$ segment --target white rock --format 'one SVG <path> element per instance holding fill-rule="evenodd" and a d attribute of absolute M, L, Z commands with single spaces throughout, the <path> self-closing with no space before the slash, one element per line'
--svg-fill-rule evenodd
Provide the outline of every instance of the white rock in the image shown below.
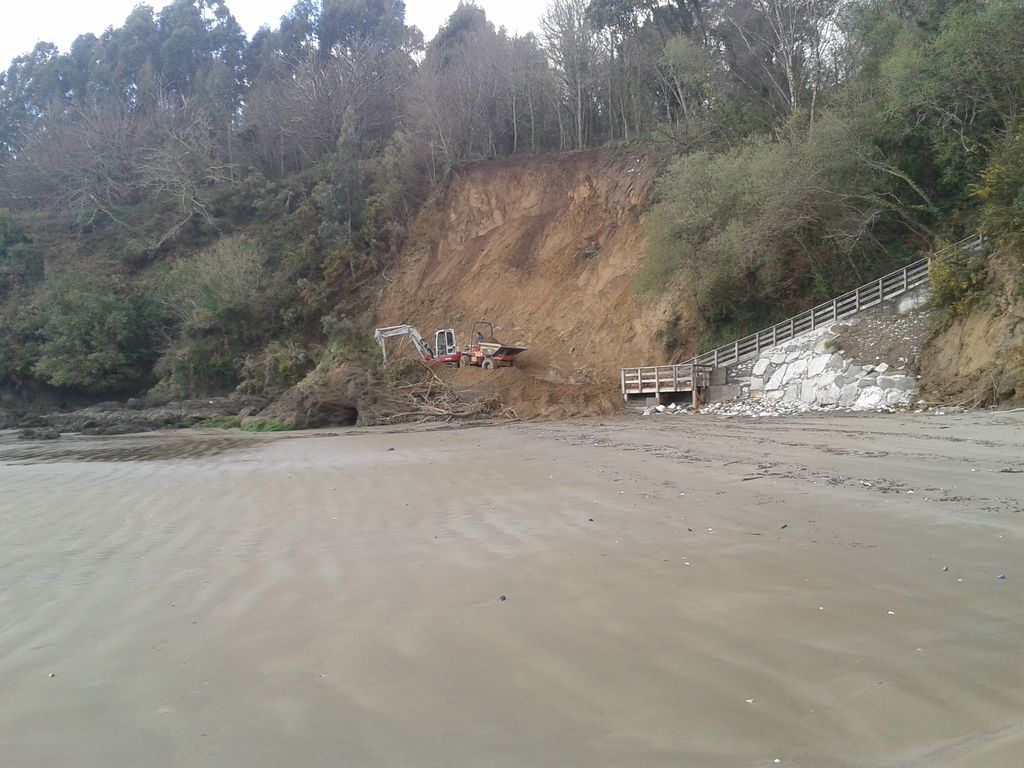
<path fill-rule="evenodd" d="M 840 388 L 833 383 L 818 387 L 816 395 L 817 402 L 822 405 L 834 405 L 839 402 L 841 394 Z"/>
<path fill-rule="evenodd" d="M 803 358 L 795 361 L 787 366 L 784 382 L 788 383 L 794 380 L 802 378 L 806 375 L 808 366 L 808 361 Z"/>
<path fill-rule="evenodd" d="M 788 366 L 783 365 L 774 372 L 765 386 L 765 390 L 777 390 L 781 389 L 784 382 Z"/>
<path fill-rule="evenodd" d="M 823 373 L 828 366 L 832 356 L 828 354 L 824 354 L 815 357 L 810 360 L 807 367 L 807 376 L 817 376 Z"/>
<path fill-rule="evenodd" d="M 764 389 L 765 380 L 763 378 L 754 376 L 756 377 L 750 377 L 749 384 L 750 389 L 753 393 Z"/>
<path fill-rule="evenodd" d="M 752 375 L 758 377 L 762 377 L 765 373 L 770 363 L 769 359 L 765 358 L 760 358 L 755 364 L 752 371 Z"/>
<path fill-rule="evenodd" d="M 887 391 L 886 400 L 886 404 L 893 406 L 903 406 L 908 405 L 911 399 L 911 393 L 895 389 Z"/>
<path fill-rule="evenodd" d="M 890 366 L 886 363 L 882 362 L 875 366 L 874 370 L 880 374 L 884 373 L 890 369 Z"/>
<path fill-rule="evenodd" d="M 855 382 L 846 385 L 842 388 L 839 403 L 841 406 L 849 408 L 855 404 L 858 398 L 860 391 Z"/>
<path fill-rule="evenodd" d="M 660 413 L 664 413 L 666 410 L 666 406 L 658 404 L 655 408 L 656 411 Z"/>
<path fill-rule="evenodd" d="M 880 388 L 876 386 L 869 386 L 862 390 L 854 405 L 855 410 L 869 410 L 874 409 L 885 403 L 885 392 Z"/>
<path fill-rule="evenodd" d="M 839 354 L 832 354 L 827 365 L 827 369 L 834 371 L 841 371 L 849 366 L 849 362 Z"/>

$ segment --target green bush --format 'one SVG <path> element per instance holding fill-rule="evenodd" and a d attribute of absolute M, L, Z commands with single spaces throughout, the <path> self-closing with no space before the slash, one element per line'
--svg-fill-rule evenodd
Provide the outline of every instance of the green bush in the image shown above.
<path fill-rule="evenodd" d="M 746 332 L 848 286 L 857 279 L 856 267 L 885 260 L 869 233 L 887 209 L 886 195 L 889 183 L 880 170 L 862 161 L 870 153 L 862 137 L 863 127 L 855 115 L 836 113 L 819 116 L 811 133 L 796 121 L 782 141 L 766 138 L 751 140 L 726 152 L 701 151 L 676 160 L 658 185 L 656 206 L 649 218 L 648 261 L 636 280 L 638 289 L 658 292 L 669 289 L 690 294 L 714 335 L 724 330 Z"/>
<path fill-rule="evenodd" d="M 205 395 L 230 391 L 239 383 L 244 359 L 260 346 L 273 329 L 267 294 L 268 275 L 265 256 L 257 241 L 250 237 L 237 235 L 223 238 L 196 256 L 175 262 L 159 282 L 155 291 L 172 325 L 174 339 L 165 351 L 156 370 L 163 380 L 161 390 L 175 396 Z"/>
<path fill-rule="evenodd" d="M 154 358 L 150 338 L 153 325 L 152 308 L 144 301 L 117 287 L 111 279 L 102 275 L 67 272 L 49 277 L 35 309 L 41 343 L 33 371 L 39 378 L 51 386 L 95 393 L 121 393 L 137 390 L 147 377 Z"/>
<path fill-rule="evenodd" d="M 933 258 L 928 272 L 932 288 L 932 303 L 941 310 L 947 321 L 967 314 L 984 297 L 987 273 L 987 263 L 983 253 L 971 253 L 955 249 L 944 252 Z"/>
<path fill-rule="evenodd" d="M 211 417 L 203 420 L 193 425 L 193 428 L 200 429 L 226 429 L 239 428 L 241 423 L 240 416 L 221 416 Z"/>
<path fill-rule="evenodd" d="M 44 279 L 44 267 L 41 253 L 7 211 L 0 208 L 0 300 L 6 299 L 17 291 L 29 289 L 39 284 Z"/>
<path fill-rule="evenodd" d="M 315 367 L 315 360 L 309 351 L 292 341 L 273 341 L 259 353 L 246 358 L 241 374 L 242 382 L 239 386 L 239 391 L 248 394 L 261 394 L 278 395 L 297 383 L 311 370 Z"/>
<path fill-rule="evenodd" d="M 239 353 L 231 347 L 226 337 L 209 336 L 199 339 L 185 339 L 163 354 L 156 367 L 156 372 L 161 381 L 156 392 L 174 397 L 205 396 L 229 392 L 237 386 L 242 368 L 242 359 Z"/>
<path fill-rule="evenodd" d="M 1018 255 L 1024 255 L 1024 126 L 1018 125 L 1003 137 L 994 151 L 987 167 L 981 174 L 981 180 L 972 190 L 973 196 L 981 201 L 981 229 L 985 235 L 1002 246 L 1014 249 Z"/>
<path fill-rule="evenodd" d="M 265 419 L 261 420 L 257 419 L 246 422 L 242 427 L 242 431 L 259 433 L 270 432 L 290 431 L 291 427 L 276 419 Z"/>

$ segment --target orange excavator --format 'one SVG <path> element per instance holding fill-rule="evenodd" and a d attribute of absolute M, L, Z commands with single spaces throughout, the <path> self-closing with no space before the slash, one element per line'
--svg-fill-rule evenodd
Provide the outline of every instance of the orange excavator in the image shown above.
<path fill-rule="evenodd" d="M 435 332 L 433 349 L 424 340 L 416 328 L 408 324 L 377 328 L 374 335 L 381 348 L 385 363 L 387 359 L 386 339 L 394 337 L 408 337 L 423 360 L 433 363 L 441 363 L 460 367 L 477 366 L 487 370 L 499 367 L 515 367 L 517 355 L 525 351 L 527 347 L 502 344 L 495 338 L 492 323 L 488 321 L 478 321 L 473 324 L 469 335 L 470 341 L 459 348 L 454 329 L 442 329 Z"/>

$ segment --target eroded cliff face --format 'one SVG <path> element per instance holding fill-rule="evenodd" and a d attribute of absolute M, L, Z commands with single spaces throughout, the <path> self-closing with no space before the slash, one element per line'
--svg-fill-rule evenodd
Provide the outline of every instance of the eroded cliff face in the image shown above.
<path fill-rule="evenodd" d="M 460 345 L 476 319 L 492 320 L 498 339 L 527 346 L 519 371 L 497 371 L 488 382 L 508 389 L 514 406 L 551 414 L 605 412 L 618 403 L 618 368 L 663 360 L 667 355 L 657 340 L 658 330 L 676 314 L 669 300 L 636 295 L 631 284 L 645 257 L 644 216 L 650 205 L 659 161 L 644 150 L 584 152 L 481 164 L 461 171 L 439 203 L 421 217 L 417 233 L 385 290 L 377 314 L 378 324 L 412 323 L 428 338 L 438 328 L 455 327 Z M 460 382 L 479 379 L 487 373 L 474 369 L 457 374 Z"/>
<path fill-rule="evenodd" d="M 922 385 L 926 396 L 931 401 L 976 406 L 1024 404 L 1024 281 L 1019 259 L 1004 253 L 993 257 L 989 270 L 989 291 L 985 300 L 965 317 L 956 320 L 947 328 L 936 335 L 922 351 L 921 360 Z"/>

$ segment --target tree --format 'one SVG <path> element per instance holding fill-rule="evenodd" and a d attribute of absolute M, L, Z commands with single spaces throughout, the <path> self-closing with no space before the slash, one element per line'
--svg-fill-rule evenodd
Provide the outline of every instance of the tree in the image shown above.
<path fill-rule="evenodd" d="M 730 71 L 749 96 L 756 98 L 768 109 L 772 126 L 779 128 L 800 109 L 806 108 L 812 125 L 821 94 L 836 85 L 835 59 L 841 44 L 837 23 L 838 0 L 734 0 L 724 11 L 718 32 L 727 52 Z"/>
<path fill-rule="evenodd" d="M 587 3 L 583 0 L 552 0 L 540 23 L 548 55 L 560 80 L 559 84 L 571 117 L 573 128 L 571 139 L 564 148 L 582 149 L 586 146 L 589 138 L 588 134 L 594 109 L 594 75 L 598 56 L 595 30 L 587 16 Z"/>
<path fill-rule="evenodd" d="M 39 356 L 33 367 L 34 374 L 53 387 L 96 393 L 133 392 L 146 377 L 154 360 L 148 337 L 151 327 L 143 304 L 105 276 L 66 272 L 49 278 L 37 309 L 43 318 L 39 331 L 42 342 L 39 348 Z"/>

